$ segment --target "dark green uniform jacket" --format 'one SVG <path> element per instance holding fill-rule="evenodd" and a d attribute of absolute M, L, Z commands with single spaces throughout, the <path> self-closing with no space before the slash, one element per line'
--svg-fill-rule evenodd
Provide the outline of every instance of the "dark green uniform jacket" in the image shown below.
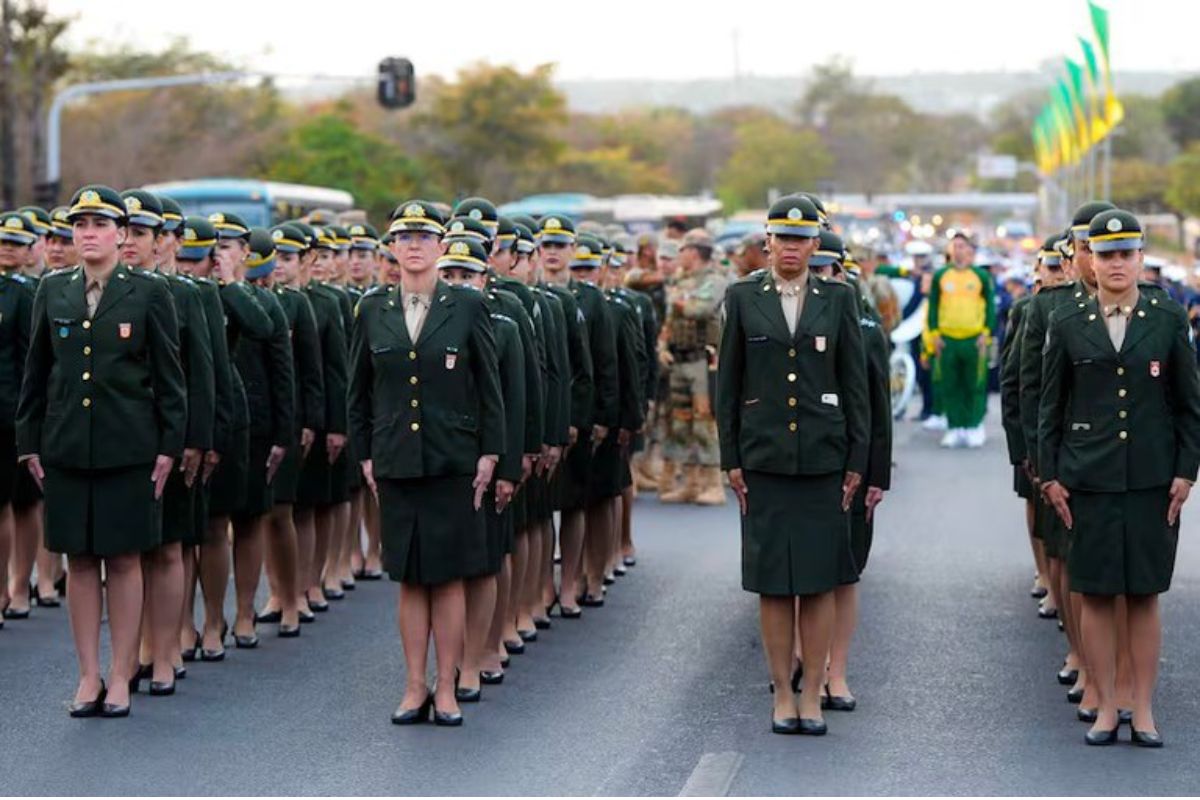
<path fill-rule="evenodd" d="M 295 433 L 298 440 L 301 429 L 307 429 L 317 432 L 325 429 L 325 389 L 321 351 L 316 318 L 307 294 L 299 290 L 286 287 L 277 287 L 273 290 L 285 313 L 290 333 L 293 361 L 293 374 L 295 383 L 294 406 Z"/>
<path fill-rule="evenodd" d="M 224 332 L 229 359 L 234 401 L 230 422 L 231 426 L 230 433 L 250 428 L 250 415 L 245 383 L 236 362 L 239 345 L 243 338 L 263 343 L 270 339 L 274 329 L 271 318 L 251 287 L 242 281 L 229 283 L 201 281 L 217 287 L 222 306 Z M 230 438 L 228 446 L 233 447 L 234 438 Z"/>
<path fill-rule="evenodd" d="M 28 351 L 34 293 L 34 285 L 32 281 L 16 273 L 0 273 L 0 427 L 6 430 L 10 438 L 9 447 L 13 446 L 12 436 Z"/>
<path fill-rule="evenodd" d="M 622 297 L 630 301 L 638 311 L 643 341 L 641 349 L 644 358 L 641 372 L 644 380 L 643 396 L 647 404 L 654 396 L 658 380 L 657 336 L 660 326 L 656 316 L 654 304 L 649 295 L 643 292 L 625 288 L 618 289 Z"/>
<path fill-rule="evenodd" d="M 186 392 L 179 357 L 178 326 L 168 283 L 160 277 L 136 272 L 119 263 L 111 274 L 93 319 L 88 319 L 83 266 L 44 276 L 34 302 L 30 345 L 17 416 L 18 454 L 37 454 L 48 466 L 80 470 L 121 468 L 153 463 L 158 455 L 177 457 L 184 447 L 187 418 Z"/>
<path fill-rule="evenodd" d="M 565 446 L 568 442 L 569 387 L 564 378 L 570 374 L 566 364 L 567 355 L 561 302 L 555 295 L 533 286 L 531 293 L 537 306 L 544 334 L 545 361 L 542 378 L 542 402 L 544 407 L 543 432 L 543 441 L 546 446 Z"/>
<path fill-rule="evenodd" d="M 586 322 L 577 300 L 570 288 L 548 284 L 544 287 L 560 300 L 563 309 L 570 374 L 570 397 L 569 426 L 576 428 L 580 435 L 586 435 L 594 422 L 595 385 L 594 366 Z"/>
<path fill-rule="evenodd" d="M 571 279 L 570 287 L 585 322 L 593 371 L 593 386 L 592 424 L 612 428 L 617 424 L 619 392 L 618 386 L 615 327 L 604 294 L 593 283 Z"/>
<path fill-rule="evenodd" d="M 1086 300 L 1087 294 L 1082 282 L 1076 281 L 1054 287 L 1044 288 L 1031 300 L 1023 315 L 1023 330 L 1021 334 L 1019 362 L 1019 390 L 1020 422 L 1024 439 L 1024 453 L 1031 463 L 1034 474 L 1040 477 L 1038 434 L 1038 421 L 1042 382 L 1042 366 L 1043 350 L 1051 313 L 1059 307 L 1079 304 Z"/>
<path fill-rule="evenodd" d="M 499 311 L 503 304 L 498 301 L 495 293 L 488 293 L 487 304 L 492 310 L 490 314 L 495 335 L 500 383 L 504 405 L 505 427 L 505 445 L 495 469 L 494 478 L 519 483 L 523 474 L 523 458 L 526 434 L 525 430 L 526 382 L 524 376 L 526 368 L 525 355 L 517 322 Z"/>
<path fill-rule="evenodd" d="M 1009 312 L 1003 346 L 1000 353 L 1000 387 L 1002 423 L 1006 438 L 1010 464 L 1019 465 L 1026 459 L 1025 440 L 1021 425 L 1020 410 L 1020 373 L 1021 339 L 1023 332 L 1023 318 L 1027 308 L 1032 299 L 1032 295 L 1025 295 L 1015 301 Z"/>
<path fill-rule="evenodd" d="M 212 356 L 214 391 L 214 404 L 212 450 L 222 454 L 227 453 L 232 445 L 236 400 L 232 369 L 225 329 L 226 320 L 219 289 L 216 284 L 206 279 L 191 278 L 192 284 L 196 287 L 204 313 L 209 349 Z M 244 408 L 244 390 L 240 401 Z"/>
<path fill-rule="evenodd" d="M 645 360 L 643 331 L 637 310 L 632 303 L 615 290 L 605 294 L 609 304 L 609 315 L 613 322 L 616 335 L 616 346 L 618 381 L 618 413 L 615 427 L 633 432 L 639 431 L 644 421 L 644 375 L 642 364 Z"/>
<path fill-rule="evenodd" d="M 348 343 L 337 290 L 313 281 L 306 289 L 316 319 L 317 333 L 323 365 L 325 412 L 323 432 L 345 435 L 348 431 L 347 406 L 347 373 Z"/>
<path fill-rule="evenodd" d="M 868 464 L 862 485 L 888 490 L 890 485 L 892 458 L 893 429 L 890 363 L 891 346 L 879 314 L 865 298 L 860 298 L 860 322 L 866 354 L 867 375 L 870 403 L 870 441 L 868 451 Z"/>
<path fill-rule="evenodd" d="M 349 403 L 350 429 L 359 460 L 372 460 L 375 477 L 395 479 L 473 475 L 480 454 L 502 455 L 506 446 L 503 402 L 500 390 L 495 341 L 490 315 L 480 292 L 466 288 L 452 287 L 438 280 L 430 307 L 416 343 L 411 342 L 405 322 L 400 288 L 377 289 L 364 296 L 358 307 L 351 343 Z"/>
<path fill-rule="evenodd" d="M 215 380 L 209 328 L 199 290 L 189 278 L 179 275 L 167 276 L 155 273 L 168 283 L 175 305 L 179 329 L 180 357 L 186 384 L 188 407 L 185 447 L 205 451 L 212 449 L 215 419 Z"/>
<path fill-rule="evenodd" d="M 525 387 L 523 395 L 534 400 L 542 396 L 541 364 L 543 351 L 539 351 L 539 335 L 540 325 L 536 326 L 521 298 L 526 295 L 533 302 L 527 288 L 518 282 L 493 278 L 489 282 L 489 291 L 496 296 L 488 301 L 493 313 L 504 314 L 517 325 L 523 357 Z M 544 407 L 538 402 L 524 403 L 523 445 L 525 453 L 532 455 L 540 453 L 542 441 L 544 418 Z"/>
<path fill-rule="evenodd" d="M 1131 315 L 1120 352 L 1114 349 L 1097 300 L 1089 297 L 1081 307 L 1061 307 L 1052 317 L 1044 356 L 1042 396 L 1039 411 L 1039 476 L 1046 481 L 1058 480 L 1068 488 L 1096 492 L 1123 492 L 1166 486 L 1177 476 L 1194 482 L 1200 462 L 1200 384 L 1194 354 L 1188 340 L 1188 319 L 1182 307 L 1143 291 Z"/>
<path fill-rule="evenodd" d="M 804 304 L 794 335 L 790 335 L 772 275 L 742 278 L 730 286 L 725 299 L 726 316 L 718 359 L 717 417 L 722 469 L 740 468 L 785 475 L 820 475 L 844 470 L 863 474 L 867 466 L 870 407 L 857 293 L 851 286 L 822 280 L 810 274 Z"/>
<path fill-rule="evenodd" d="M 250 418 L 250 432 L 252 440 L 267 440 L 273 445 L 285 448 L 295 446 L 295 391 L 292 351 L 288 323 L 285 313 L 273 294 L 262 286 L 247 285 L 260 305 L 266 312 L 272 323 L 272 334 L 265 340 L 257 340 L 247 337 L 240 339 L 235 353 L 234 362 L 244 382 Z"/>

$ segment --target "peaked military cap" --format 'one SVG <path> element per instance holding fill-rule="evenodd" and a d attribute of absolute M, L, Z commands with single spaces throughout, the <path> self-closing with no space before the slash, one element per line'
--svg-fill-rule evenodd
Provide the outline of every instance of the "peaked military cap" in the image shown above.
<path fill-rule="evenodd" d="M 516 249 L 518 253 L 525 254 L 530 254 L 534 252 L 536 248 L 536 243 L 532 229 L 520 222 L 514 222 L 514 229 L 517 237 L 516 242 Z"/>
<path fill-rule="evenodd" d="M 844 248 L 844 243 L 840 236 L 828 230 L 820 230 L 818 247 L 809 260 L 809 265 L 813 267 L 823 267 L 838 264 L 842 259 Z"/>
<path fill-rule="evenodd" d="M 292 253 L 303 253 L 308 247 L 303 233 L 296 225 L 289 223 L 283 223 L 272 228 L 270 233 L 274 248 L 277 252 Z"/>
<path fill-rule="evenodd" d="M 184 213 L 182 207 L 173 199 L 168 196 L 159 193 L 157 196 L 162 207 L 162 214 L 164 222 L 163 226 L 163 230 L 167 232 L 176 232 L 181 226 L 184 219 Z"/>
<path fill-rule="evenodd" d="M 227 239 L 231 238 L 242 239 L 248 239 L 251 231 L 246 222 L 237 214 L 217 212 L 209 215 L 208 220 L 213 224 L 219 239 Z"/>
<path fill-rule="evenodd" d="M 1142 227 L 1136 217 L 1127 211 L 1115 208 L 1098 214 L 1091 219 L 1087 235 L 1089 246 L 1093 252 L 1105 252 L 1143 249 L 1144 243 Z"/>
<path fill-rule="evenodd" d="M 432 203 L 422 200 L 410 200 L 397 207 L 392 215 L 388 231 L 391 235 L 403 231 L 422 231 L 436 234 L 440 236 L 445 230 L 445 218 L 442 214 Z"/>
<path fill-rule="evenodd" d="M 468 197 L 458 202 L 453 210 L 452 217 L 467 217 L 483 223 L 494 235 L 499 225 L 499 214 L 494 204 L 482 197 Z"/>
<path fill-rule="evenodd" d="M 189 216 L 184 219 L 180 233 L 181 244 L 176 256 L 177 260 L 192 261 L 199 261 L 210 255 L 217 242 L 217 235 L 216 228 L 207 218 L 200 216 Z"/>
<path fill-rule="evenodd" d="M 1070 229 L 1074 239 L 1088 239 L 1089 224 L 1095 216 L 1102 212 L 1115 209 L 1115 205 L 1106 201 L 1089 201 L 1078 207 L 1073 215 Z"/>
<path fill-rule="evenodd" d="M 516 246 L 517 238 L 515 224 L 511 218 L 502 216 L 499 219 L 495 235 L 495 241 L 497 249 L 506 250 L 511 249 Z"/>
<path fill-rule="evenodd" d="M 796 194 L 806 198 L 813 204 L 817 211 L 820 222 L 825 223 L 827 219 L 827 212 L 822 200 L 815 194 L 808 192 L 797 192 Z"/>
<path fill-rule="evenodd" d="M 26 246 L 33 245 L 38 238 L 29 219 L 19 212 L 8 212 L 0 216 L 0 241 Z"/>
<path fill-rule="evenodd" d="M 17 211 L 32 223 L 32 227 L 36 235 L 43 236 L 49 234 L 52 226 L 52 220 L 50 214 L 43 208 L 36 206 L 24 206 Z"/>
<path fill-rule="evenodd" d="M 1062 260 L 1062 254 L 1059 247 L 1062 237 L 1062 233 L 1056 233 L 1046 238 L 1038 255 L 1039 261 L 1044 265 L 1051 267 L 1057 267 L 1061 266 Z"/>
<path fill-rule="evenodd" d="M 788 195 L 776 201 L 768 210 L 767 232 L 774 235 L 797 237 L 814 238 L 818 236 L 820 227 L 819 213 L 815 205 L 807 198 L 800 195 Z"/>
<path fill-rule="evenodd" d="M 68 208 L 68 219 L 73 222 L 77 217 L 89 214 L 102 216 L 116 221 L 121 224 L 126 224 L 126 211 L 123 199 L 117 191 L 109 187 L 97 183 L 80 188 L 73 196 Z"/>
<path fill-rule="evenodd" d="M 157 230 L 163 227 L 164 222 L 162 205 L 158 197 L 152 193 L 142 190 L 135 189 L 123 192 L 121 196 L 127 212 L 128 224 Z"/>
<path fill-rule="evenodd" d="M 337 251 L 336 239 L 328 226 L 324 226 L 312 225 L 314 240 L 311 246 L 317 249 Z"/>
<path fill-rule="evenodd" d="M 68 210 L 66 206 L 59 206 L 54 208 L 51 212 L 52 227 L 50 233 L 55 236 L 68 240 L 73 240 L 73 228 L 68 218 Z"/>
<path fill-rule="evenodd" d="M 514 214 L 510 216 L 510 218 L 514 224 L 523 225 L 532 233 L 538 230 L 539 227 L 537 222 L 533 216 L 526 214 Z"/>
<path fill-rule="evenodd" d="M 438 269 L 455 268 L 462 268 L 481 273 L 487 271 L 487 261 L 488 255 L 483 242 L 473 238 L 457 237 L 448 240 L 445 252 L 438 259 L 436 265 Z"/>
<path fill-rule="evenodd" d="M 335 224 L 336 220 L 336 215 L 332 210 L 324 209 L 313 209 L 307 216 L 307 223 L 313 226 L 325 226 Z"/>
<path fill-rule="evenodd" d="M 351 238 L 351 249 L 375 251 L 379 249 L 379 236 L 377 230 L 369 224 L 365 223 L 356 223 L 348 227 L 348 233 Z"/>
<path fill-rule="evenodd" d="M 602 246 L 599 240 L 593 236 L 586 234 L 582 234 L 577 238 L 573 255 L 570 265 L 572 269 L 581 268 L 585 269 L 598 268 L 602 265 Z"/>
<path fill-rule="evenodd" d="M 315 230 L 312 226 L 305 222 L 300 220 L 291 220 L 286 223 L 291 225 L 302 234 L 305 244 L 305 249 L 311 249 L 315 246 L 316 234 Z"/>
<path fill-rule="evenodd" d="M 347 251 L 351 248 L 352 240 L 348 231 L 345 227 L 338 225 L 328 225 L 324 227 L 334 241 L 335 249 L 339 251 Z"/>
<path fill-rule="evenodd" d="M 490 250 L 492 238 L 492 232 L 480 221 L 467 217 L 454 217 L 446 225 L 444 236 L 448 239 L 452 237 L 461 238 L 471 238 L 484 243 L 486 248 Z"/>
<path fill-rule="evenodd" d="M 257 227 L 249 230 L 248 241 L 249 253 L 245 262 L 247 278 L 254 279 L 265 277 L 274 270 L 276 262 L 276 251 L 271 231 Z"/>
<path fill-rule="evenodd" d="M 566 216 L 551 213 L 541 218 L 537 228 L 534 232 L 539 244 L 546 243 L 573 244 L 576 239 L 575 225 L 571 219 Z"/>

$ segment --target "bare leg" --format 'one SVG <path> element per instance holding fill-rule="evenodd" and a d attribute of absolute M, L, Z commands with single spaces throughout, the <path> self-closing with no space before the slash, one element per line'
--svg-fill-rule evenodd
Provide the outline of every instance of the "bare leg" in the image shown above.
<path fill-rule="evenodd" d="M 234 572 L 236 599 L 236 614 L 234 628 L 235 634 L 243 636 L 254 636 L 255 596 L 262 572 L 264 529 L 266 525 L 266 517 L 256 517 L 252 519 L 234 520 Z"/>
<path fill-rule="evenodd" d="M 832 640 L 835 617 L 834 592 L 803 596 L 800 600 L 799 617 L 804 643 L 804 669 L 802 691 L 799 703 L 800 717 L 807 719 L 822 719 L 820 700 L 825 677 L 826 660 Z"/>
<path fill-rule="evenodd" d="M 203 648 L 213 652 L 223 649 L 221 634 L 224 624 L 224 604 L 231 568 L 230 559 L 229 520 L 226 516 L 209 519 L 208 537 L 200 546 L 200 583 L 204 601 Z"/>
<path fill-rule="evenodd" d="M 1152 710 L 1153 694 L 1157 678 L 1162 636 L 1158 595 L 1129 595 L 1126 599 L 1127 604 L 1133 681 L 1133 728 L 1146 733 L 1157 733 Z"/>
<path fill-rule="evenodd" d="M 465 582 L 465 637 L 460 684 L 465 689 L 478 689 L 480 684 L 479 671 L 485 667 L 485 659 L 489 650 L 490 634 L 496 614 L 498 580 L 495 574 L 472 579 Z"/>
<path fill-rule="evenodd" d="M 113 704 L 124 705 L 129 702 L 129 690 L 128 683 L 132 675 L 129 669 L 137 656 L 143 597 L 143 586 L 141 556 L 137 553 L 105 558 L 107 604 L 112 654 L 108 688 L 108 698 Z"/>
<path fill-rule="evenodd" d="M 44 545 L 44 531 L 39 527 L 39 544 L 36 557 L 37 575 L 36 582 L 39 598 L 46 599 L 57 599 L 57 591 L 54 585 L 59 576 L 59 567 L 61 563 L 61 556 L 46 549 Z"/>
<path fill-rule="evenodd" d="M 101 688 L 100 645 L 101 619 L 103 604 L 100 573 L 100 560 L 90 556 L 70 556 L 69 589 L 67 599 L 69 617 L 80 673 L 80 678 L 75 697 L 75 702 L 83 702 L 95 699 Z"/>
<path fill-rule="evenodd" d="M 601 599 L 603 595 L 603 581 L 606 565 L 611 533 L 611 503 L 606 499 L 598 502 L 587 509 L 586 516 L 585 551 L 584 561 L 586 572 L 586 592 L 591 599 Z"/>
<path fill-rule="evenodd" d="M 298 611 L 310 612 L 306 591 L 313 573 L 313 563 L 315 556 L 315 515 L 312 508 L 293 507 L 293 519 L 297 536 L 297 579 L 296 590 Z"/>
<path fill-rule="evenodd" d="M 516 533 L 514 540 L 514 552 L 511 557 L 512 571 L 510 585 L 505 599 L 506 613 L 512 624 L 511 630 L 519 636 L 519 631 L 530 631 L 536 629 L 526 602 L 528 595 L 529 576 L 531 564 L 530 552 L 533 525 L 525 530 Z"/>
<path fill-rule="evenodd" d="M 1082 602 L 1082 628 L 1085 656 L 1089 671 L 1088 692 L 1094 692 L 1098 700 L 1098 715 L 1092 731 L 1107 731 L 1117 726 L 1118 721 L 1115 691 L 1116 651 L 1115 630 L 1115 602 L 1113 597 L 1084 594 Z"/>
<path fill-rule="evenodd" d="M 382 571 L 380 520 L 378 503 L 370 492 L 363 492 L 364 514 L 367 540 L 363 568 L 368 571 Z"/>
<path fill-rule="evenodd" d="M 466 611 L 464 581 L 456 580 L 430 588 L 430 619 L 435 647 L 437 684 L 435 698 L 436 709 L 445 713 L 457 713 L 459 709 L 454 692 L 455 669 L 462 660 Z"/>
<path fill-rule="evenodd" d="M 1065 614 L 1066 596 L 1069 590 L 1069 584 L 1064 561 L 1056 557 L 1047 557 L 1048 583 L 1048 593 L 1041 603 L 1041 607 L 1047 611 L 1055 609 L 1059 610 L 1059 619 Z"/>
<path fill-rule="evenodd" d="M 339 563 L 342 545 L 346 536 L 351 514 L 351 507 L 349 502 L 337 504 L 334 509 L 334 520 L 330 529 L 329 538 L 324 550 L 318 553 L 318 559 L 322 560 L 323 584 L 326 589 L 339 592 L 343 589 L 338 575 Z"/>
<path fill-rule="evenodd" d="M 625 490 L 622 496 L 621 517 L 621 536 L 619 550 L 617 555 L 619 564 L 626 557 L 634 557 L 636 550 L 632 538 L 632 509 L 634 497 L 632 488 Z"/>
<path fill-rule="evenodd" d="M 362 530 L 364 518 L 364 496 L 366 492 L 360 489 L 352 492 L 350 502 L 350 514 L 348 524 L 338 557 L 338 575 L 341 580 L 353 583 L 355 579 L 355 572 L 352 562 L 352 553 L 358 553 L 361 559 L 362 543 Z"/>
<path fill-rule="evenodd" d="M 43 503 L 39 501 L 28 508 L 15 513 L 15 535 L 9 571 L 9 586 L 8 593 L 12 607 L 17 610 L 25 610 L 30 608 L 30 582 L 33 568 L 42 537 L 42 520 L 41 515 Z"/>
<path fill-rule="evenodd" d="M 8 588 L 8 577 L 14 537 L 14 517 L 11 504 L 0 507 L 0 611 L 7 607 L 10 599 Z"/>
<path fill-rule="evenodd" d="M 776 688 L 773 697 L 773 714 L 775 719 L 781 720 L 797 717 L 796 697 L 791 688 L 790 677 L 795 626 L 795 598 L 788 596 L 779 597 L 762 595 L 760 599 L 760 625 L 769 673 Z"/>
<path fill-rule="evenodd" d="M 322 579 L 321 575 L 333 528 L 337 521 L 336 506 L 321 506 L 315 510 L 314 543 L 314 554 L 311 571 L 307 578 L 305 590 L 309 604 L 320 604 L 325 602 L 325 598 L 322 588 Z"/>
<path fill-rule="evenodd" d="M 406 688 L 400 707 L 406 710 L 418 708 L 425 701 L 428 692 L 426 674 L 430 629 L 430 589 L 421 586 L 402 584 L 397 596 L 398 622 L 406 667 Z"/>
<path fill-rule="evenodd" d="M 830 652 L 827 680 L 830 692 L 833 696 L 852 697 L 847 681 L 848 657 L 857 622 L 858 610 L 857 583 L 836 587 L 833 593 L 835 604 L 835 618 L 833 636 Z"/>
<path fill-rule="evenodd" d="M 581 509 L 572 511 L 564 511 L 560 531 L 561 565 L 561 584 L 559 592 L 560 602 L 564 608 L 573 610 L 578 608 L 576 599 L 579 595 L 579 585 L 585 527 L 585 513 Z"/>
<path fill-rule="evenodd" d="M 144 630 L 144 639 L 148 640 L 153 667 L 152 680 L 164 683 L 173 682 L 173 667 L 178 654 L 178 634 L 183 605 L 183 572 L 182 549 L 180 543 L 171 543 L 160 547 L 143 557 L 146 581 L 146 618 L 148 625 Z"/>
<path fill-rule="evenodd" d="M 556 538 L 559 534 L 552 518 L 543 525 L 542 536 L 542 553 L 539 562 L 539 586 L 541 610 L 544 615 L 550 608 L 557 594 L 554 581 L 554 571 L 553 556 Z"/>
<path fill-rule="evenodd" d="M 544 617 L 545 606 L 541 604 L 544 571 L 542 567 L 544 525 L 539 522 L 530 526 L 527 533 L 527 562 L 523 584 L 520 588 L 519 601 L 521 605 L 518 626 L 522 628 L 526 622 L 532 623 L 536 617 Z"/>
<path fill-rule="evenodd" d="M 1035 585 L 1042 588 L 1047 588 L 1048 576 L 1045 552 L 1042 540 L 1033 535 L 1036 513 L 1036 503 L 1032 500 L 1027 500 L 1025 504 L 1026 523 L 1034 559 L 1037 576 L 1035 581 Z"/>
<path fill-rule="evenodd" d="M 270 545 L 268 550 L 273 553 L 277 572 L 276 578 L 278 585 L 277 597 L 281 605 L 282 615 L 280 625 L 293 627 L 299 624 L 298 599 L 299 588 L 297 532 L 294 523 L 292 504 L 278 504 L 272 510 L 269 523 L 267 527 Z"/>
<path fill-rule="evenodd" d="M 179 646 L 179 651 L 191 651 L 195 649 L 196 642 L 195 619 L 195 590 L 198 566 L 197 559 L 197 546 L 186 546 L 182 548 L 183 578 L 182 610 L 178 632 Z M 177 663 L 181 663 L 183 659 L 176 653 Z"/>
<path fill-rule="evenodd" d="M 1134 698 L 1135 692 L 1131 644 L 1130 640 L 1131 636 L 1127 602 L 1125 596 L 1117 596 L 1115 604 L 1116 668 L 1115 681 L 1116 701 L 1119 709 L 1131 710 L 1134 706 Z"/>

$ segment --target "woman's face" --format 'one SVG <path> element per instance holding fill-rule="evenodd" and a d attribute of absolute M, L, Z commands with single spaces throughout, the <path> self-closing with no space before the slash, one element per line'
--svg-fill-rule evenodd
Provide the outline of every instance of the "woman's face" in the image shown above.
<path fill-rule="evenodd" d="M 435 267 L 437 259 L 442 254 L 442 245 L 439 235 L 426 231 L 400 231 L 393 238 L 390 247 L 398 261 L 403 272 L 412 274 L 423 273 Z"/>
<path fill-rule="evenodd" d="M 93 214 L 85 214 L 76 218 L 73 224 L 74 243 L 82 261 L 89 263 L 100 263 L 117 256 L 119 248 L 123 245 L 126 234 L 126 228 L 117 224 L 113 219 Z"/>

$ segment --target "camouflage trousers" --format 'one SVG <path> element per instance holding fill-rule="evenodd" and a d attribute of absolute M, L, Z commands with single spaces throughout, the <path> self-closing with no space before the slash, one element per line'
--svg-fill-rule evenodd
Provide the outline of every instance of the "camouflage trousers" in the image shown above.
<path fill-rule="evenodd" d="M 670 368 L 670 391 L 667 413 L 667 427 L 663 450 L 664 457 L 682 464 L 697 464 L 703 466 L 719 466 L 720 460 L 716 425 L 713 413 L 707 359 L 675 362 Z"/>

